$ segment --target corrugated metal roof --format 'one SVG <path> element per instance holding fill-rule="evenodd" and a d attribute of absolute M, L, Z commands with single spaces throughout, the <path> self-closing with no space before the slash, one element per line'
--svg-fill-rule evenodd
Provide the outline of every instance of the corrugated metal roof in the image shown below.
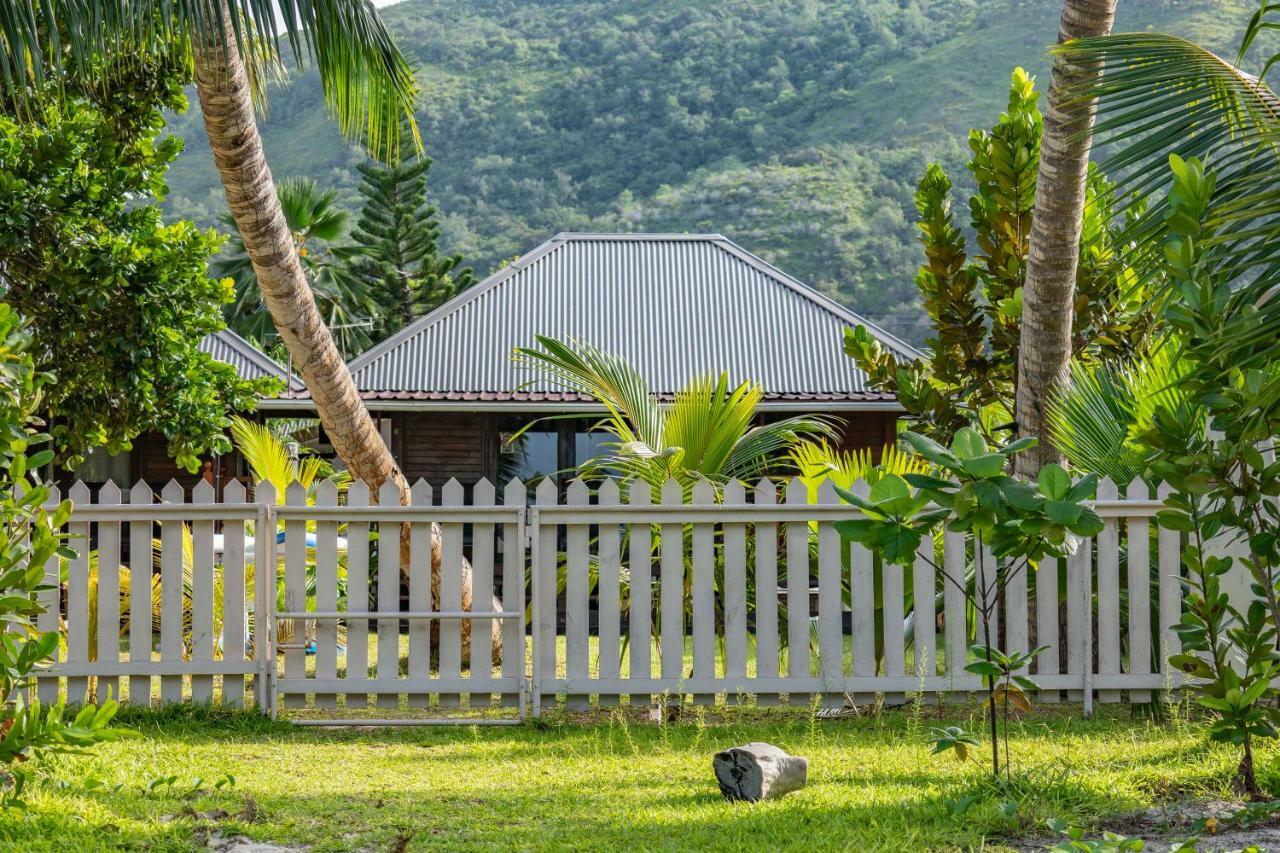
<path fill-rule="evenodd" d="M 242 378 L 249 380 L 272 376 L 286 381 L 288 390 L 303 388 L 303 384 L 300 378 L 291 374 L 287 370 L 248 341 L 230 329 L 223 329 L 205 336 L 198 346 L 200 350 L 209 354 L 217 360 L 229 364 L 235 368 Z"/>
<path fill-rule="evenodd" d="M 349 367 L 365 399 L 436 401 L 564 401 L 581 399 L 511 360 L 513 347 L 535 345 L 535 334 L 586 341 L 637 366 L 657 395 L 667 398 L 697 375 L 726 370 L 732 382 L 754 380 L 763 384 L 767 399 L 779 401 L 886 402 L 893 399 L 865 386 L 865 377 L 841 351 L 844 327 L 866 324 L 894 354 L 909 358 L 918 354 L 909 346 L 719 235 L 560 234 L 354 360 Z"/>

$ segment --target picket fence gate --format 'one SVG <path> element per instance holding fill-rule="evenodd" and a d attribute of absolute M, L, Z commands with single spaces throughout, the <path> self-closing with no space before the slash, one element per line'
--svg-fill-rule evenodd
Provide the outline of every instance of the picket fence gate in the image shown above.
<path fill-rule="evenodd" d="M 567 708 L 676 701 L 776 704 L 896 701 L 918 692 L 944 698 L 981 689 L 979 678 L 963 671 L 976 623 L 963 591 L 942 579 L 936 565 L 965 580 L 970 593 L 1000 570 L 997 561 L 954 532 L 924 543 L 911 571 L 881 566 L 864 547 L 842 541 L 833 523 L 858 514 L 826 484 L 795 481 L 696 486 L 599 483 L 541 481 L 532 494 L 516 480 L 500 491 L 484 480 L 468 491 L 452 479 L 438 492 L 419 480 L 406 507 L 391 483 L 374 500 L 364 485 L 292 484 L 279 501 L 272 484 L 227 483 L 219 500 L 203 480 L 189 494 L 172 481 L 157 495 L 143 482 L 126 493 L 109 483 L 94 496 L 82 482 L 69 489 L 72 559 L 50 559 L 38 628 L 65 634 L 57 660 L 35 680 L 41 701 L 117 696 L 129 704 L 189 701 L 245 704 L 249 683 L 258 708 L 306 723 L 514 722 L 562 697 Z M 1181 616 L 1180 534 L 1153 524 L 1160 501 L 1141 480 L 1120 489 L 1104 480 L 1094 505 L 1106 528 L 1069 558 L 1011 578 L 999 607 L 997 631 L 1007 652 L 1045 646 L 1029 668 L 1043 702 L 1144 702 L 1183 683 L 1165 662 L 1180 646 L 1173 628 Z M 471 570 L 472 606 L 462 600 L 466 566 Z M 433 549 L 440 565 L 438 589 L 430 579 Z"/>

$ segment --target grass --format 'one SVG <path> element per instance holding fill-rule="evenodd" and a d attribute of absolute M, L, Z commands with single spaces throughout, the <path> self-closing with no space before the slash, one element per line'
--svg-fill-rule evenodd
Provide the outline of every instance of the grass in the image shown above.
<path fill-rule="evenodd" d="M 978 728 L 978 708 L 914 706 L 828 722 L 800 709 L 694 709 L 676 723 L 656 724 L 625 708 L 574 719 L 560 711 L 520 728 L 308 730 L 250 715 L 179 706 L 163 711 L 130 711 L 126 718 L 142 738 L 105 745 L 90 755 L 64 758 L 33 782 L 26 810 L 0 815 L 0 847 L 32 851 L 117 849 L 186 850 L 216 832 L 325 851 L 450 848 L 636 849 L 1007 849 L 1011 840 L 1036 833 L 1049 816 L 1092 826 L 1172 798 L 1225 795 L 1232 767 L 1231 750 L 1208 744 L 1201 726 L 1179 705 L 1165 723 L 1131 717 L 1127 707 L 1107 706 L 1090 722 L 1069 706 L 1037 712 L 1016 725 L 1012 745 L 1016 770 L 1012 783 L 993 787 L 978 763 L 928 755 L 927 729 L 952 723 Z M 727 803 L 718 794 L 710 770 L 711 755 L 720 748 L 763 739 L 810 758 L 809 786 L 783 800 L 754 805 Z M 954 813 L 956 803 L 975 798 L 964 814 Z"/>

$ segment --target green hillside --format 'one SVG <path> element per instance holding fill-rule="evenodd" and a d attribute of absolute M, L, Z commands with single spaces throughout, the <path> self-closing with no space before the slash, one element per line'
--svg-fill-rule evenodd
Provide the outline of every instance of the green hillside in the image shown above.
<path fill-rule="evenodd" d="M 402 47 L 418 66 L 424 95 L 419 115 L 432 167 L 433 195 L 445 216 L 444 243 L 483 272 L 561 230 L 717 231 L 909 338 L 919 339 L 912 276 L 917 263 L 911 191 L 926 162 L 936 158 L 958 170 L 970 126 L 991 124 L 1004 104 L 1010 70 L 1021 64 L 1047 85 L 1047 47 L 1055 38 L 1061 0 L 843 0 L 753 0 L 728 3 L 621 0 L 407 0 L 382 12 Z M 318 82 L 307 74 L 273 95 L 263 133 L 276 177 L 304 174 L 338 187 L 352 199 L 361 152 L 345 145 L 324 114 Z M 1122 0 L 1118 30 L 1161 29 L 1230 50 L 1253 4 L 1234 0 Z M 188 148 L 170 174 L 170 212 L 212 224 L 223 206 L 198 116 L 193 111 L 174 121 Z"/>

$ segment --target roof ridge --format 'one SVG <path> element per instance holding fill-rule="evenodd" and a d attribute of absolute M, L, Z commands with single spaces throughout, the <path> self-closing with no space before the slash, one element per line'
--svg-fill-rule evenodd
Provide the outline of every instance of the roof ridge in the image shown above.
<path fill-rule="evenodd" d="M 670 232 L 558 232 L 551 240 L 572 241 L 605 241 L 668 242 L 678 241 L 703 242 L 729 241 L 723 234 L 712 232 L 682 233 Z"/>

